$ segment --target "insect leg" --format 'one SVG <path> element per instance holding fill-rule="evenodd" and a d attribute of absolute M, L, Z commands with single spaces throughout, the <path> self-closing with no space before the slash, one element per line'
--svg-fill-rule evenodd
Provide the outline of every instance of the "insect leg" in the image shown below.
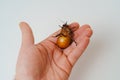
<path fill-rule="evenodd" d="M 76 44 L 77 47 L 77 42 L 72 38 L 71 37 L 72 41 Z"/>
<path fill-rule="evenodd" d="M 61 35 L 60 33 L 55 36 L 56 37 L 57 37 Z"/>
<path fill-rule="evenodd" d="M 73 41 L 76 45 L 77 47 L 77 43 L 74 39 Z"/>

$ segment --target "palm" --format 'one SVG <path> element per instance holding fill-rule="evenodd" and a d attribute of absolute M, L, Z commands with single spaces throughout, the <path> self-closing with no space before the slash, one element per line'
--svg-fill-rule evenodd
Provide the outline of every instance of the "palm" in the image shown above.
<path fill-rule="evenodd" d="M 24 39 L 24 35 L 25 31 L 24 30 L 23 36 L 23 40 L 17 65 L 17 73 L 20 73 L 17 75 L 21 75 L 28 76 L 29 78 L 29 80 L 33 78 L 33 80 L 37 80 L 41 79 L 46 80 L 67 80 L 70 74 L 72 68 L 74 64 L 79 57 L 83 52 L 85 48 L 86 48 L 89 41 L 89 38 L 91 34 L 91 33 L 90 29 L 88 32 L 90 33 L 85 34 L 86 33 L 86 28 L 90 28 L 87 25 L 80 29 L 76 28 L 75 28 L 74 33 L 75 33 L 75 37 L 74 37 L 77 43 L 77 46 L 73 43 L 67 48 L 63 50 L 62 50 L 56 46 L 55 41 L 56 43 L 56 38 L 52 36 L 49 37 L 43 41 L 37 44 L 34 44 L 34 39 L 31 31 L 29 31 L 30 29 L 31 28 L 27 27 L 29 32 L 28 32 L 31 37 L 27 38 Z M 30 43 L 29 41 L 25 43 L 24 40 L 28 40 L 26 39 L 31 39 Z M 29 26 L 25 23 L 20 24 L 23 26 L 27 26 Z M 78 27 L 78 25 L 76 26 L 74 25 L 73 27 Z M 54 35 L 58 34 L 58 32 L 54 34 Z M 80 33 L 82 33 L 83 34 L 78 35 Z M 24 72 L 22 71 L 25 70 Z M 82 32 L 84 32 L 84 34 L 83 33 Z M 27 80 L 27 78 L 25 79 Z"/>
<path fill-rule="evenodd" d="M 41 60 L 39 60 L 41 64 L 39 66 L 40 69 L 40 66 L 42 71 L 41 72 L 40 70 L 41 74 L 40 73 L 41 77 L 46 78 L 46 77 L 50 79 L 51 77 L 51 80 L 54 78 L 56 80 L 60 80 L 58 79 L 62 80 L 66 80 L 68 77 L 70 73 L 72 66 L 67 58 L 67 57 L 64 53 L 64 51 L 60 50 L 55 44 L 47 40 L 45 40 L 45 41 L 41 43 L 36 45 L 35 48 L 36 48 L 36 52 L 38 52 L 39 56 L 40 57 L 36 56 L 37 57 Z M 45 75 L 41 75 L 43 74 L 45 73 Z M 52 74 L 54 75 L 51 75 Z"/>

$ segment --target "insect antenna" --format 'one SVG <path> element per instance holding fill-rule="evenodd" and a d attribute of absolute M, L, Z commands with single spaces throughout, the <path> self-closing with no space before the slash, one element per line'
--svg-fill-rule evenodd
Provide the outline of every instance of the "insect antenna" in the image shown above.
<path fill-rule="evenodd" d="M 65 23 L 64 21 L 58 18 L 58 19 L 60 22 Z"/>
<path fill-rule="evenodd" d="M 63 27 L 61 25 L 57 25 L 61 28 Z"/>

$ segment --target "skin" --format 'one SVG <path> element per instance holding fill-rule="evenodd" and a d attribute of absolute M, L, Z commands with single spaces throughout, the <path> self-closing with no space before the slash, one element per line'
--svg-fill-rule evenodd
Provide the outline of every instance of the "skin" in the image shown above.
<path fill-rule="evenodd" d="M 89 25 L 84 25 L 80 27 L 80 25 L 79 24 L 75 22 L 70 24 L 70 28 L 71 28 L 74 34 L 73 40 L 74 39 L 77 43 L 77 47 L 76 44 L 74 42 L 68 47 L 64 49 L 61 49 L 56 45 L 57 37 L 52 37 L 54 36 L 58 34 L 59 34 L 60 30 L 51 35 L 47 38 L 41 42 L 34 44 L 34 39 L 32 31 L 28 24 L 25 22 L 21 22 L 20 25 L 20 27 L 22 35 L 22 42 L 18 58 L 16 66 L 16 74 L 15 79 L 18 80 L 68 80 L 72 69 L 74 65 L 78 59 L 84 51 L 88 45 L 90 38 L 92 34 L 92 31 Z"/>

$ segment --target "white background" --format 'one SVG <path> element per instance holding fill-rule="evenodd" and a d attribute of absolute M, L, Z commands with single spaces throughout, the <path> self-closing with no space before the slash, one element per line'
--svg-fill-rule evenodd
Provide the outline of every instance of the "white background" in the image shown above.
<path fill-rule="evenodd" d="M 19 50 L 21 42 L 21 33 L 18 25 L 20 21 L 25 21 L 29 23 L 33 31 L 35 37 L 35 41 L 36 43 L 41 41 L 54 32 L 59 29 L 58 25 L 62 25 L 64 23 L 59 20 L 60 19 L 69 23 L 76 21 L 80 23 L 80 25 L 87 24 L 85 23 L 90 24 L 94 32 L 92 37 L 91 40 L 90 44 L 87 49 L 78 61 L 74 67 L 72 73 L 70 77 L 70 80 L 120 80 L 120 0 L 58 0 L 6 0 L 0 0 L 0 80 L 13 80 L 15 73 L 15 67 Z"/>

